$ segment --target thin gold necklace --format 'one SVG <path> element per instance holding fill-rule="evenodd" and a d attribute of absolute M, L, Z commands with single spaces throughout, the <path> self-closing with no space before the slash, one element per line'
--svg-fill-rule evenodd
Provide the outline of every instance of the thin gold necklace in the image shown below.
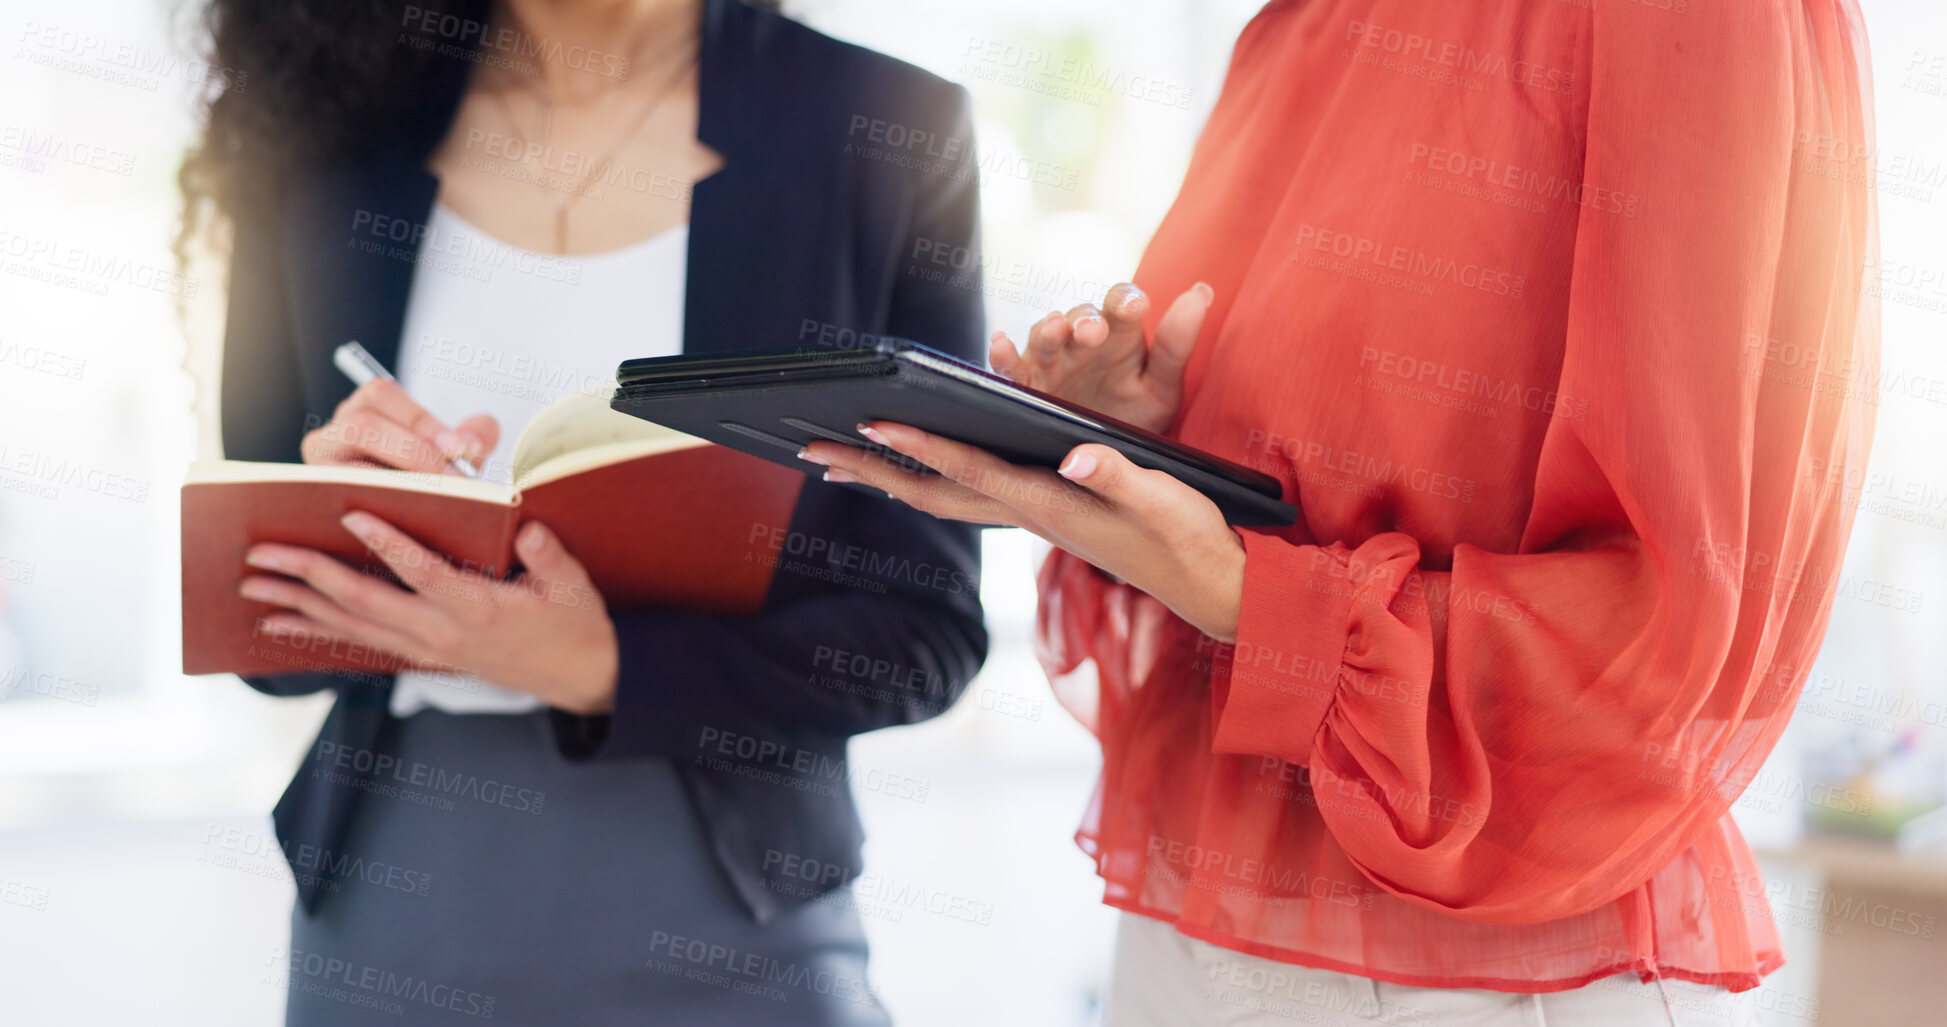
<path fill-rule="evenodd" d="M 674 93 L 696 64 L 693 51 L 688 57 L 672 62 L 674 72 L 655 90 L 624 132 L 618 135 L 585 177 L 579 177 L 575 188 L 568 190 L 566 196 L 554 202 L 554 253 L 567 253 L 567 224 L 569 213 L 587 193 L 589 185 L 599 182 L 608 171 L 622 148 L 639 134 L 642 128 L 653 115 Z M 551 93 L 531 88 L 543 109 L 542 147 L 550 149 L 555 101 Z M 507 98 L 508 89 L 496 89 L 493 93 L 509 126 L 517 132 L 522 130 Z M 674 50 L 695 50 L 698 41 L 693 33 Z M 534 183 L 542 189 L 551 189 L 538 175 Z"/>

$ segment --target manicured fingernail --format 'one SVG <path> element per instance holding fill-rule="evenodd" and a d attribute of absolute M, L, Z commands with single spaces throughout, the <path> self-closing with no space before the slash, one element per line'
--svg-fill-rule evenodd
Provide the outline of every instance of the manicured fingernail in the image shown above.
<path fill-rule="evenodd" d="M 1076 319 L 1074 326 L 1078 329 L 1089 322 L 1105 323 L 1104 318 L 1099 315 L 1093 314 L 1088 314 Z"/>
<path fill-rule="evenodd" d="M 256 580 L 246 579 L 239 588 L 240 594 L 247 598 L 262 601 L 269 601 L 272 597 L 272 590 L 266 583 Z"/>
<path fill-rule="evenodd" d="M 1059 468 L 1058 473 L 1064 477 L 1073 480 L 1079 480 L 1087 478 L 1096 468 L 1098 462 L 1092 454 L 1085 452 L 1076 452 Z"/>
<path fill-rule="evenodd" d="M 470 433 L 464 433 L 461 437 L 465 456 L 471 461 L 479 461 L 485 454 L 485 446 L 484 441 Z"/>
<path fill-rule="evenodd" d="M 452 455 L 465 453 L 466 444 L 459 434 L 449 429 L 443 429 L 434 436 L 434 442 L 442 454 Z"/>
<path fill-rule="evenodd" d="M 874 442 L 881 445 L 889 445 L 886 439 L 877 430 L 866 424 L 861 423 L 856 426 L 857 431 L 865 437 Z"/>
<path fill-rule="evenodd" d="M 798 458 L 807 462 L 823 466 L 828 465 L 829 461 L 813 453 L 808 449 L 801 449 L 797 454 Z"/>
<path fill-rule="evenodd" d="M 1199 293 L 1204 302 L 1209 303 L 1214 299 L 1214 290 L 1207 283 L 1201 282 L 1197 282 L 1191 287 Z"/>
<path fill-rule="evenodd" d="M 539 552 L 544 546 L 546 539 L 546 530 L 537 522 L 531 522 L 520 531 L 519 544 L 522 551 L 531 555 Z"/>
<path fill-rule="evenodd" d="M 857 479 L 843 471 L 835 469 L 829 469 L 822 476 L 824 481 L 834 483 L 855 483 Z"/>
<path fill-rule="evenodd" d="M 362 540 L 368 541 L 376 528 L 371 517 L 361 512 L 354 511 L 341 516 L 341 524 L 349 531 Z"/>
<path fill-rule="evenodd" d="M 270 552 L 253 549 L 246 554 L 246 561 L 249 565 L 260 568 L 272 570 L 284 570 L 283 565 L 276 555 Z"/>

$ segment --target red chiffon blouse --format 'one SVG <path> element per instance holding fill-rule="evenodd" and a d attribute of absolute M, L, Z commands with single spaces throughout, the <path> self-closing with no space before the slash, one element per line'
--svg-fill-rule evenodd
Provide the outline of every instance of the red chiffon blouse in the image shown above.
<path fill-rule="evenodd" d="M 1874 210 L 1864 174 L 1832 155 L 1871 153 L 1865 36 L 1850 0 L 1449 3 L 1315 0 L 1270 3 L 1245 30 L 1176 202 L 1151 242 L 1135 279 L 1163 305 L 1198 279 L 1216 289 L 1173 434 L 1278 477 L 1302 516 L 1291 528 L 1241 530 L 1248 558 L 1235 644 L 1205 638 L 1156 602 L 1058 551 L 1042 566 L 1038 644 L 1059 696 L 1101 739 L 1103 776 L 1077 839 L 1095 860 L 1109 903 L 1233 950 L 1405 984 L 1531 992 L 1567 989 L 1621 971 L 1749 989 L 1783 961 L 1753 857 L 1727 813 L 1782 731 L 1828 621 L 1855 499 L 1870 440 L 1878 309 L 1859 284 L 1872 259 Z"/>

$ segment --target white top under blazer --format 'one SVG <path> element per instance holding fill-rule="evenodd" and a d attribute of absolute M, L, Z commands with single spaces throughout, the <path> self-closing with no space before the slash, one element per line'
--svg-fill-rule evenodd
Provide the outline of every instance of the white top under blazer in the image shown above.
<path fill-rule="evenodd" d="M 499 421 L 500 439 L 481 465 L 482 479 L 510 485 L 513 443 L 531 418 L 554 401 L 582 390 L 613 384 L 615 368 L 624 359 L 678 354 L 682 349 L 688 227 L 682 224 L 622 249 L 591 255 L 559 256 L 522 249 L 496 240 L 441 203 L 434 206 L 409 294 L 396 369 L 401 385 L 418 403 L 449 426 L 483 412 Z M 428 706 L 456 713 L 521 713 L 541 707 L 538 699 L 471 676 L 400 672 L 388 707 L 395 716 L 408 716 Z"/>

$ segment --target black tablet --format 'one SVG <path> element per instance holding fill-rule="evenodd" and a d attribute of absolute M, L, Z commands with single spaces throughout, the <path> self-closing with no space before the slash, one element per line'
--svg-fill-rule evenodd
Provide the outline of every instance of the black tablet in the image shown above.
<path fill-rule="evenodd" d="M 1075 445 L 1098 442 L 1116 449 L 1139 466 L 1166 472 L 1208 496 L 1232 523 L 1250 527 L 1293 523 L 1297 510 L 1281 500 L 1281 485 L 1273 477 L 1023 386 L 913 342 L 882 338 L 873 347 L 847 350 L 787 350 L 634 359 L 618 367 L 613 409 L 773 461 L 811 471 L 795 454 L 812 440 L 825 439 L 884 454 L 923 471 L 906 458 L 871 444 L 854 430 L 858 423 L 880 420 L 899 422 L 987 450 L 1013 463 L 1055 468 Z"/>

